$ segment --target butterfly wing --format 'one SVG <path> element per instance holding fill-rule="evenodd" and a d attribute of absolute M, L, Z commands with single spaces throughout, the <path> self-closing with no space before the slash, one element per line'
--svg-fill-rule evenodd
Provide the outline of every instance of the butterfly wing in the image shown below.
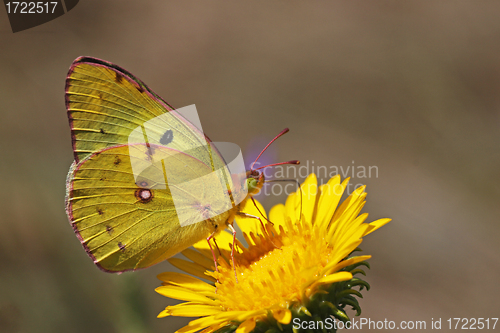
<path fill-rule="evenodd" d="M 182 188 L 182 184 L 194 179 L 203 179 L 213 174 L 211 168 L 193 157 L 166 147 L 154 146 L 153 158 L 149 160 L 149 168 L 144 169 L 140 175 L 135 175 L 132 167 L 135 158 L 139 164 L 145 161 L 138 155 L 151 149 L 145 145 L 123 145 L 104 149 L 89 156 L 78 164 L 74 163 L 68 175 L 66 209 L 75 232 L 89 255 L 100 268 L 109 272 L 120 272 L 148 267 L 166 259 L 208 236 L 215 229 L 207 210 L 226 212 L 217 218 L 222 221 L 227 218 L 227 207 L 223 207 L 225 192 L 221 183 L 202 181 Z M 165 168 L 177 168 L 176 178 L 165 179 Z M 175 205 L 172 193 L 176 188 Z M 207 206 L 206 202 L 214 202 L 213 198 L 220 199 Z M 179 213 L 184 215 L 182 221 L 178 218 Z"/>
<path fill-rule="evenodd" d="M 71 130 L 75 162 L 68 175 L 67 188 L 67 213 L 75 231 L 88 253 L 99 267 L 107 271 L 118 272 L 148 267 L 167 258 L 214 232 L 214 225 L 225 220 L 228 209 L 228 189 L 232 188 L 224 159 L 203 133 L 200 126 L 196 126 L 169 105 L 132 74 L 116 65 L 96 58 L 80 57 L 71 66 L 66 83 L 66 102 Z M 157 161 L 163 161 L 163 166 L 150 162 L 153 155 Z"/>

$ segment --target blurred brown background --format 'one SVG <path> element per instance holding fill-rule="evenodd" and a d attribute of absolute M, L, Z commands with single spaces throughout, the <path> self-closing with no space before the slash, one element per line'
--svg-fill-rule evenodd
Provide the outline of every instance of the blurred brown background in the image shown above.
<path fill-rule="evenodd" d="M 3 5 L 0 10 L 0 173 L 3 185 L 0 196 L 0 332 L 173 332 L 188 321 L 175 318 L 156 319 L 156 314 L 173 302 L 153 292 L 159 284 L 156 274 L 172 268 L 167 262 L 139 272 L 113 276 L 99 271 L 85 254 L 68 223 L 64 210 L 65 177 L 72 160 L 69 129 L 64 106 L 64 81 L 69 66 L 77 56 L 88 55 L 114 62 L 135 74 L 176 108 L 196 103 L 205 132 L 214 140 L 236 142 L 247 152 L 259 148 L 286 126 L 292 131 L 275 144 L 274 162 L 295 159 L 325 166 L 378 166 L 378 177 L 351 180 L 353 184 L 367 183 L 369 221 L 382 217 L 393 217 L 393 222 L 368 237 L 362 245 L 365 253 L 373 255 L 367 279 L 373 287 L 361 302 L 364 317 L 374 320 L 426 320 L 455 317 L 479 318 L 499 317 L 500 229 L 499 221 L 500 105 L 500 3 L 496 1 L 372 1 L 167 1 L 161 2 L 81 1 L 71 12 L 42 26 L 12 34 Z M 285 197 L 263 199 L 267 210 Z"/>

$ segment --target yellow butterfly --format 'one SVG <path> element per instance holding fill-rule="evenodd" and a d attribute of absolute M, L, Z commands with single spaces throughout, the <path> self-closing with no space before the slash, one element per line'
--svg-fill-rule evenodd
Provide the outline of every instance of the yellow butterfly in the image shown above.
<path fill-rule="evenodd" d="M 96 58 L 80 57 L 73 62 L 66 81 L 66 101 L 75 160 L 68 173 L 66 189 L 66 211 L 73 229 L 88 254 L 99 268 L 107 272 L 121 272 L 149 267 L 168 258 L 203 239 L 209 240 L 227 227 L 235 233 L 232 224 L 236 215 L 241 214 L 240 207 L 261 189 L 265 180 L 262 172 L 257 169 L 237 174 L 232 173 L 217 147 L 204 135 L 196 118 L 175 110 L 132 74 L 116 65 Z M 273 140 L 285 133 L 287 128 Z"/>

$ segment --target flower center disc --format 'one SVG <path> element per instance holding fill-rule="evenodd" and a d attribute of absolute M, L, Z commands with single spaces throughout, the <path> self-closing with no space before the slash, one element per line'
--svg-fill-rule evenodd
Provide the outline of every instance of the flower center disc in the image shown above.
<path fill-rule="evenodd" d="M 284 300 L 301 300 L 300 287 L 312 279 L 316 279 L 318 274 L 324 267 L 328 261 L 332 249 L 322 237 L 311 242 L 311 229 L 308 228 L 308 224 L 303 224 L 299 234 L 298 229 L 274 237 L 264 236 L 259 236 L 260 244 L 250 246 L 246 252 L 235 254 L 236 271 L 239 280 L 236 284 L 233 268 L 229 265 L 219 266 L 220 274 L 214 273 L 214 277 L 218 278 L 217 291 L 222 306 L 226 311 L 256 310 L 270 307 L 280 303 Z"/>

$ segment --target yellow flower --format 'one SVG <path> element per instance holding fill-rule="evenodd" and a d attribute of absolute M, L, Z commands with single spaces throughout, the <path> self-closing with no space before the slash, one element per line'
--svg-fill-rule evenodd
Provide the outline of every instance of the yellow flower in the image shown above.
<path fill-rule="evenodd" d="M 199 317 L 176 332 L 182 333 L 199 332 L 230 332 L 245 333 L 254 331 L 265 332 L 271 328 L 292 332 L 292 319 L 309 320 L 314 319 L 321 320 L 333 316 L 344 323 L 349 320 L 343 308 L 348 305 L 360 312 L 359 304 L 354 296 L 362 297 L 353 287 L 370 287 L 366 282 L 352 276 L 357 273 L 365 274 L 358 266 L 365 265 L 369 255 L 349 257 L 357 248 L 364 236 L 388 223 L 391 219 L 382 219 L 369 223 L 364 223 L 368 214 L 359 214 L 365 203 L 364 186 L 357 189 L 339 205 L 341 197 L 348 183 L 348 179 L 341 183 L 339 176 L 334 176 L 328 183 L 318 187 L 315 174 L 311 174 L 298 191 L 287 198 L 285 205 L 280 204 L 271 209 L 269 219 L 272 223 L 265 223 L 265 231 L 257 219 L 237 217 L 237 221 L 249 246 L 245 247 L 237 240 L 234 256 L 237 278 L 236 282 L 230 258 L 233 236 L 224 231 L 216 238 L 220 249 L 218 273 L 214 269 L 212 256 L 206 240 L 195 244 L 196 251 L 189 248 L 181 253 L 191 261 L 174 258 L 169 260 L 173 265 L 190 274 L 212 282 L 208 283 L 193 276 L 171 272 L 162 273 L 157 277 L 164 282 L 155 291 L 165 296 L 186 302 L 173 306 L 168 306 L 157 317 L 174 316 Z M 250 200 L 245 205 L 243 212 L 256 216 L 262 216 L 259 212 L 265 213 L 263 207 L 258 203 L 259 211 Z"/>

